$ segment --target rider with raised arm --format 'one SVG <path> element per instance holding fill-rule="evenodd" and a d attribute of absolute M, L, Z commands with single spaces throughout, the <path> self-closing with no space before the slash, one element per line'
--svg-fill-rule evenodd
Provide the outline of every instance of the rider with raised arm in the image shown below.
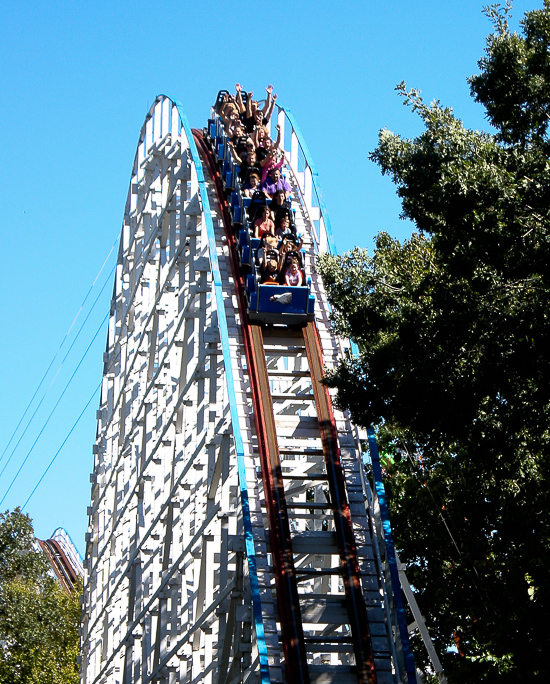
<path fill-rule="evenodd" d="M 251 141 L 242 124 L 238 118 L 237 121 L 229 125 L 228 130 L 228 143 L 233 149 L 235 159 L 239 165 L 242 164 L 242 159 L 247 150 L 247 146 Z"/>
<path fill-rule="evenodd" d="M 276 153 L 279 147 L 281 139 L 281 135 L 280 126 L 277 125 L 278 136 L 275 144 L 271 139 L 269 133 L 265 127 L 256 130 L 252 135 L 253 143 L 255 134 L 260 130 L 261 136 L 256 138 L 259 142 L 256 146 L 256 150 L 257 158 L 261 166 L 265 169 L 266 175 L 268 170 L 274 166 L 276 161 Z M 279 168 L 283 164 L 282 159 Z"/>
<path fill-rule="evenodd" d="M 270 84 L 266 89 L 268 96 L 266 102 L 266 104 L 263 109 L 265 116 L 266 122 L 265 126 L 268 124 L 271 118 L 277 98 L 277 94 L 272 94 L 273 86 Z"/>
<path fill-rule="evenodd" d="M 242 87 L 240 83 L 235 84 L 236 92 L 235 100 L 238 110 L 239 114 L 241 118 L 244 116 L 246 109 L 242 99 Z"/>
<path fill-rule="evenodd" d="M 245 111 L 241 116 L 244 124 L 248 132 L 252 133 L 257 125 L 265 125 L 269 122 L 274 106 L 274 100 L 276 100 L 276 95 L 272 97 L 272 87 L 270 84 L 266 89 L 268 96 L 262 109 L 259 109 L 258 102 L 252 99 L 253 91 L 247 92 L 247 99 Z"/>

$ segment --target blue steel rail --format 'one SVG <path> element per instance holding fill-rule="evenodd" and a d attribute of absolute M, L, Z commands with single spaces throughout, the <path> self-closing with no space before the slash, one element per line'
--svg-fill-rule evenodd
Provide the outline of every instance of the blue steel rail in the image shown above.
<path fill-rule="evenodd" d="M 310 211 L 313 224 L 316 231 L 314 237 L 316 241 L 315 247 L 318 252 L 327 252 L 335 255 L 337 252 L 332 233 L 330 220 L 321 189 L 317 168 L 313 161 L 310 151 L 291 111 L 277 104 L 278 115 L 277 122 L 281 127 L 282 135 L 282 145 L 285 151 L 285 155 L 296 177 L 303 180 L 299 185 L 299 189 L 306 205 Z M 286 145 L 286 137 L 289 137 L 290 145 Z M 287 120 L 290 125 L 289 134 L 286 124 Z"/>
<path fill-rule="evenodd" d="M 176 107 L 180 118 L 180 123 L 185 132 L 192 158 L 197 172 L 202 208 L 205 219 L 209 245 L 209 251 L 216 302 L 225 373 L 227 380 L 227 387 L 238 466 L 239 483 L 245 536 L 245 544 L 251 588 L 254 622 L 259 658 L 262 684 L 269 684 L 270 680 L 267 649 L 264 634 L 264 629 L 254 544 L 245 469 L 243 440 L 240 428 L 231 358 L 228 329 L 223 296 L 221 275 L 217 256 L 214 230 L 202 164 L 188 120 L 180 102 L 171 100 Z"/>
<path fill-rule="evenodd" d="M 408 684 L 416 684 L 417 680 L 415 664 L 408 634 L 408 629 L 404 605 L 402 597 L 396 555 L 382 475 L 378 447 L 373 426 L 367 430 L 373 473 L 373 478 L 379 503 L 386 550 L 386 555 L 390 573 L 393 596 L 399 629 Z"/>

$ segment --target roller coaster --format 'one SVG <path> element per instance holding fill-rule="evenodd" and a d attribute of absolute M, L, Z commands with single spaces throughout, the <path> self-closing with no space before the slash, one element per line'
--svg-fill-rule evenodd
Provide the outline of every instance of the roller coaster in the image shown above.
<path fill-rule="evenodd" d="M 47 557 L 53 572 L 61 585 L 66 592 L 70 593 L 77 587 L 84 574 L 82 562 L 78 552 L 66 530 L 62 528 L 57 528 L 49 540 L 36 540 L 38 545 Z"/>
<path fill-rule="evenodd" d="M 215 105 L 204 129 L 191 129 L 180 103 L 160 95 L 149 111 L 140 134 L 123 222 L 104 364 L 87 535 L 83 603 L 81 681 L 85 684 L 170 682 L 328 684 L 417 682 L 399 581 L 404 579 L 394 551 L 374 433 L 360 430 L 333 404 L 330 391 L 321 383 L 325 369 L 333 367 L 349 345 L 333 335 L 324 285 L 315 272 L 315 256 L 335 249 L 315 167 L 291 111 L 277 105 L 274 120 L 279 127 L 284 160 L 282 170 L 291 187 L 293 224 L 302 237 L 300 260 L 305 279 L 301 287 L 262 284 L 257 267 L 257 243 L 249 227 L 251 200 L 244 195 L 224 126 Z"/>

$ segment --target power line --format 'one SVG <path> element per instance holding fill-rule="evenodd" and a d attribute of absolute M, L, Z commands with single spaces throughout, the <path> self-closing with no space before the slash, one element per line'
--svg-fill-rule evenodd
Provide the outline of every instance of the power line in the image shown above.
<path fill-rule="evenodd" d="M 61 451 L 84 414 L 93 399 L 101 387 L 102 381 L 100 382 L 93 392 L 83 409 L 59 448 L 45 470 L 22 507 L 22 512 L 24 510 L 37 489 L 41 483 Z"/>
<path fill-rule="evenodd" d="M 56 372 L 49 385 L 32 414 L 28 422 L 18 440 L 8 459 L 0 472 L 0 478 L 9 464 L 14 454 L 22 440 L 54 382 L 81 333 L 106 286 L 109 282 L 116 266 L 113 267 L 82 324 L 74 339 L 56 371 Z M 59 352 L 59 349 L 52 361 L 54 360 Z M 52 364 L 49 365 L 50 369 Z M 43 378 L 40 384 L 43 382 Z"/>
<path fill-rule="evenodd" d="M 5 493 L 0 501 L 0 506 L 1 506 L 6 497 L 35 447 L 40 437 L 47 425 L 69 386 L 81 365 L 88 352 L 107 319 L 109 315 L 109 312 L 107 312 L 96 332 L 74 371 L 53 408 L 26 456 Z"/>
<path fill-rule="evenodd" d="M 485 611 L 489 613 L 489 608 L 485 599 L 484 593 L 476 581 L 476 577 L 480 579 L 477 569 L 470 559 L 463 554 L 450 528 L 451 519 L 448 524 L 445 516 L 442 511 L 441 505 L 442 501 L 437 502 L 434 494 L 426 481 L 422 482 L 415 471 L 415 464 L 412 456 L 404 443 L 404 450 L 412 467 L 413 475 L 421 487 L 425 487 L 431 498 L 436 511 L 441 519 L 461 562 L 469 575 L 473 585 L 479 595 Z M 490 608 L 495 612 L 491 602 Z"/>
<path fill-rule="evenodd" d="M 8 449 L 40 389 L 69 335 L 85 304 L 111 255 L 119 239 L 118 235 L 87 293 L 62 341 L 52 359 L 22 415 L 9 440 L 0 456 L 0 464 L 3 459 Z M 25 433 L 36 413 L 36 409 L 25 429 L 23 434 Z M 10 456 L 10 459 L 20 442 L 22 437 L 21 436 Z M 97 298 L 92 307 L 93 308 L 97 302 Z M 103 285 L 101 292 L 105 286 Z"/>

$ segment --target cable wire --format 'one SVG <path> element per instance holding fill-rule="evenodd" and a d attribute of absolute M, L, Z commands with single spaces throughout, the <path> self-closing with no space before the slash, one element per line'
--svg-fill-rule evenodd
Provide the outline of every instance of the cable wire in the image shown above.
<path fill-rule="evenodd" d="M 107 312 L 91 341 L 78 364 L 49 415 L 47 419 L 24 459 L 8 488 L 0 501 L 0 506 L 1 506 L 31 454 L 39 439 L 49 422 L 52 416 L 80 367 L 97 336 L 101 330 L 105 322 L 110 314 Z"/>
<path fill-rule="evenodd" d="M 9 440 L 0 456 L 0 463 L 1 463 L 8 449 L 39 391 L 55 361 L 67 339 L 81 312 L 96 283 L 100 276 L 116 245 L 119 239 L 118 234 L 111 248 L 99 271 L 82 302 L 79 309 L 74 318 L 62 341 L 52 359 L 22 415 Z M 35 410 L 25 430 L 26 431 L 36 412 Z M 15 451 L 21 440 L 21 437 L 13 450 Z M 97 299 L 92 306 L 92 310 L 97 300 Z M 105 286 L 104 284 L 102 292 Z"/>
<path fill-rule="evenodd" d="M 418 474 L 414 472 L 414 468 L 415 464 L 412 456 L 404 443 L 404 451 L 413 469 L 413 474 L 420 486 L 426 488 L 449 536 L 453 545 L 458 553 L 458 556 L 466 571 L 470 576 L 472 583 L 479 595 L 483 606 L 486 612 L 489 613 L 489 608 L 485 600 L 484 593 L 478 585 L 475 578 L 481 579 L 475 566 L 462 552 L 452 533 L 449 525 L 441 509 L 441 505 L 442 501 L 437 502 L 435 496 L 427 482 L 421 482 Z M 492 611 L 495 612 L 491 604 Z M 472 571 L 474 576 L 472 576 Z"/>
<path fill-rule="evenodd" d="M 28 422 L 19 438 L 8 459 L 0 472 L 0 478 L 8 466 L 13 456 L 48 393 L 78 338 L 96 305 L 107 284 L 108 284 L 116 267 L 116 263 L 111 270 L 106 280 L 96 298 L 91 308 L 82 324 L 69 348 L 57 369 L 56 372 L 49 385 L 32 414 Z M 51 363 L 49 368 L 51 368 Z"/>
<path fill-rule="evenodd" d="M 102 384 L 102 380 L 100 382 L 93 392 L 83 409 L 59 448 L 45 470 L 32 491 L 22 507 L 23 512 L 32 497 L 41 483 L 61 451 L 84 414 L 93 399 L 96 395 Z"/>

